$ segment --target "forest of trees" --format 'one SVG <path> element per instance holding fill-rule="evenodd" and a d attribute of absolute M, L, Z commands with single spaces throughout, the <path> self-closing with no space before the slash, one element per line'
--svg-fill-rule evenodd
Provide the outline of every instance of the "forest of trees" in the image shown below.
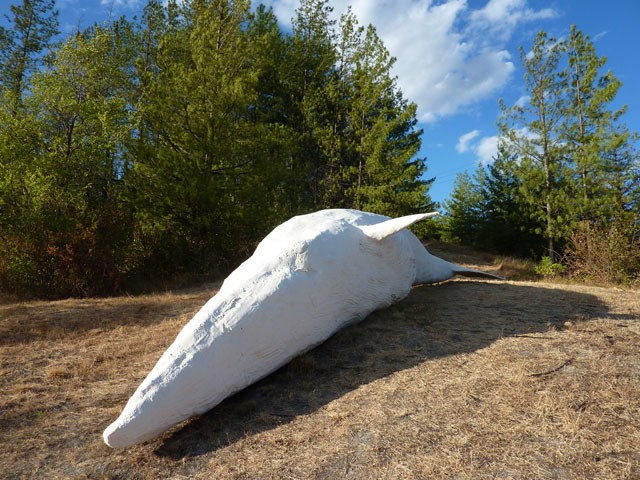
<path fill-rule="evenodd" d="M 391 72 L 394 61 L 372 26 L 361 27 L 350 10 L 334 23 L 327 0 L 301 0 L 290 32 L 282 32 L 272 11 L 262 6 L 252 10 L 249 0 L 149 1 L 140 19 L 118 19 L 60 38 L 54 0 L 24 0 L 13 5 L 5 27 L 0 27 L 0 280 L 1 290 L 49 295 L 89 295 L 113 293 L 135 280 L 172 277 L 189 273 L 223 272 L 251 253 L 256 244 L 271 228 L 294 215 L 328 207 L 351 207 L 395 216 L 432 209 L 424 159 L 418 158 L 422 131 L 416 128 L 416 105 L 404 99 Z"/>
<path fill-rule="evenodd" d="M 140 18 L 121 18 L 61 37 L 54 0 L 16 0 L 0 32 L 0 290 L 55 296 L 111 294 L 154 279 L 224 273 L 250 254 L 258 241 L 276 225 L 294 215 L 324 208 L 355 208 L 395 216 L 432 210 L 425 159 L 419 157 L 422 131 L 417 127 L 416 105 L 405 100 L 392 73 L 394 61 L 372 26 L 361 26 L 350 10 L 335 23 L 328 0 L 300 0 L 291 31 L 283 31 L 271 9 L 251 6 L 250 0 L 149 0 Z M 612 281 L 629 281 L 640 271 L 640 184 L 636 134 L 628 131 L 621 119 L 624 111 L 610 108 L 621 84 L 611 72 L 602 71 L 607 60 L 596 55 L 593 42 L 574 27 L 566 39 L 556 40 L 541 32 L 522 58 L 529 100 L 515 106 L 501 105 L 499 154 L 490 165 L 459 175 L 436 236 L 498 252 L 546 259 L 550 267 L 562 262 L 578 274 L 594 276 L 594 264 Z"/>
<path fill-rule="evenodd" d="M 513 106 L 500 105 L 498 154 L 490 165 L 478 167 L 472 174 L 465 172 L 457 176 L 451 196 L 445 204 L 447 214 L 441 227 L 444 239 L 463 243 L 492 251 L 542 259 L 542 272 L 551 274 L 567 267 L 572 275 L 613 283 L 637 281 L 640 275 L 640 159 L 637 149 L 637 133 L 629 132 L 621 117 L 627 108 L 613 109 L 612 104 L 622 83 L 611 72 L 603 70 L 607 59 L 597 55 L 592 41 L 573 25 L 568 36 L 560 40 L 549 37 L 544 31 L 537 35 L 530 50 L 520 49 L 527 91 L 526 101 Z"/>

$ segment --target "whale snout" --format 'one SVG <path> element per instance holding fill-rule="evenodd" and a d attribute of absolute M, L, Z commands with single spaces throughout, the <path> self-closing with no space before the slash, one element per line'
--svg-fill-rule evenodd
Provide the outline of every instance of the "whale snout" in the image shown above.
<path fill-rule="evenodd" d="M 108 426 L 103 433 L 103 439 L 106 445 L 113 448 L 120 448 L 129 446 L 133 444 L 129 439 L 128 441 L 126 434 L 123 434 L 123 429 L 121 425 L 118 425 L 117 421 Z"/>
<path fill-rule="evenodd" d="M 113 448 L 122 448 L 127 447 L 150 440 L 157 437 L 177 422 L 173 421 L 165 422 L 153 422 L 145 421 L 144 414 L 131 415 L 130 412 L 125 411 L 122 415 L 106 428 L 103 433 L 103 439 L 106 445 Z"/>
<path fill-rule="evenodd" d="M 103 440 L 109 447 L 116 448 L 123 448 L 137 443 L 128 432 L 127 425 L 119 418 L 108 426 L 103 433 Z"/>

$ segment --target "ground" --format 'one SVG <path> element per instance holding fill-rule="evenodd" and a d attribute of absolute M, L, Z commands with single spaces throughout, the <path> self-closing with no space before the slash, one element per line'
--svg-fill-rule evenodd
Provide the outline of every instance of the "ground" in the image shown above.
<path fill-rule="evenodd" d="M 202 416 L 183 423 L 152 442 L 116 451 L 103 444 L 101 435 L 183 325 L 216 290 L 215 283 L 189 290 L 131 297 L 53 301 L 18 301 L 5 299 L 0 308 L 0 468 L 3 478 L 208 479 L 495 479 L 640 479 L 640 294 L 639 290 L 525 281 L 461 280 L 414 288 L 408 298 L 335 335 L 330 340 Z M 484 258 L 453 252 L 455 260 L 480 268 L 498 268 Z"/>

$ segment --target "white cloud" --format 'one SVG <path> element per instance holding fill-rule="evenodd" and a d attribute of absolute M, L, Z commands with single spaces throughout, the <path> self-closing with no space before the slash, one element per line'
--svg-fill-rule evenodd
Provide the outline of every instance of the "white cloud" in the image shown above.
<path fill-rule="evenodd" d="M 480 137 L 480 130 L 473 130 L 460 136 L 456 147 L 457 153 L 464 153 L 471 151 L 476 157 L 478 162 L 484 165 L 490 164 L 494 159 L 497 154 L 499 138 L 498 136 Z"/>
<path fill-rule="evenodd" d="M 480 130 L 473 130 L 459 137 L 458 142 L 456 146 L 456 150 L 460 153 L 464 153 L 464 152 L 468 151 L 470 142 L 480 135 Z"/>
<path fill-rule="evenodd" d="M 602 38 L 606 36 L 608 33 L 608 31 L 606 30 L 600 32 L 593 37 L 593 42 L 597 42 L 598 41 Z"/>
<path fill-rule="evenodd" d="M 494 94 L 506 85 L 515 69 L 510 53 L 506 49 L 506 43 L 517 26 L 523 22 L 552 17 L 556 14 L 552 9 L 534 10 L 527 5 L 527 0 L 491 0 L 481 9 L 471 9 L 466 0 L 448 0 L 437 3 L 431 0 L 335 0 L 331 2 L 336 20 L 350 5 L 362 25 L 373 24 L 390 53 L 397 58 L 393 73 L 398 76 L 398 83 L 406 99 L 417 103 L 419 120 L 430 123 L 442 117 L 452 115 Z M 299 0 L 265 0 L 266 4 L 272 6 L 281 23 L 289 26 Z"/>
<path fill-rule="evenodd" d="M 273 11 L 281 24 L 291 26 L 291 21 L 295 14 L 295 10 L 298 6 L 300 2 L 299 0 L 264 0 L 259 3 L 263 3 L 267 6 L 271 6 L 273 9 Z M 257 4 L 260 2 L 251 2 Z"/>
<path fill-rule="evenodd" d="M 496 136 L 484 137 L 478 142 L 474 149 L 479 162 L 483 165 L 487 165 L 493 162 L 498 152 L 498 146 L 499 138 L 496 134 Z"/>
<path fill-rule="evenodd" d="M 498 153 L 498 148 L 501 143 L 509 145 L 511 141 L 508 137 L 492 136 L 490 137 L 484 137 L 475 145 L 473 149 L 477 156 L 479 162 L 485 165 L 492 163 L 495 157 Z M 526 149 L 530 154 L 532 149 L 540 153 L 541 146 L 540 143 L 540 134 L 533 132 L 526 126 L 515 129 L 514 134 L 516 145 L 524 142 L 527 146 Z"/>
<path fill-rule="evenodd" d="M 508 38 L 519 24 L 532 21 L 553 18 L 559 15 L 553 9 L 547 8 L 535 11 L 527 6 L 527 0 L 490 0 L 484 8 L 472 12 L 470 16 L 472 28 L 483 30 L 488 30 L 493 35 Z"/>
<path fill-rule="evenodd" d="M 531 99 L 531 97 L 527 95 L 522 95 L 524 96 L 519 97 L 517 101 L 516 100 L 515 105 L 521 108 L 525 107 L 530 101 Z"/>
<path fill-rule="evenodd" d="M 143 3 L 143 0 L 100 0 L 101 6 L 108 7 L 115 9 L 123 8 L 133 10 L 140 8 Z"/>

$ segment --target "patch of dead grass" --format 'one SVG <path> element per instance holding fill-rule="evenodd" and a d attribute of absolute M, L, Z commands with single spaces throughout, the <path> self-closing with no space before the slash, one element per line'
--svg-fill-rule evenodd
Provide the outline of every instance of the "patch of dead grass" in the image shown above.
<path fill-rule="evenodd" d="M 481 253 L 469 247 L 463 245 L 443 243 L 432 239 L 426 245 L 430 252 L 438 256 L 447 260 L 467 267 L 474 268 L 492 273 L 508 279 L 521 281 L 526 280 L 535 280 L 540 279 L 540 275 L 535 273 L 536 264 L 533 260 L 486 253 Z"/>
<path fill-rule="evenodd" d="M 640 477 L 640 303 L 638 291 L 543 283 L 485 282 L 464 280 L 415 289 L 407 299 L 335 335 L 330 340 L 202 416 L 183 423 L 155 441 L 123 450 L 112 450 L 102 443 L 101 432 L 119 413 L 128 398 L 184 324 L 212 294 L 210 287 L 187 292 L 126 298 L 13 303 L 0 305 L 0 468 L 5 478 L 101 478 L 374 479 L 448 478 L 571 479 L 619 479 Z"/>

